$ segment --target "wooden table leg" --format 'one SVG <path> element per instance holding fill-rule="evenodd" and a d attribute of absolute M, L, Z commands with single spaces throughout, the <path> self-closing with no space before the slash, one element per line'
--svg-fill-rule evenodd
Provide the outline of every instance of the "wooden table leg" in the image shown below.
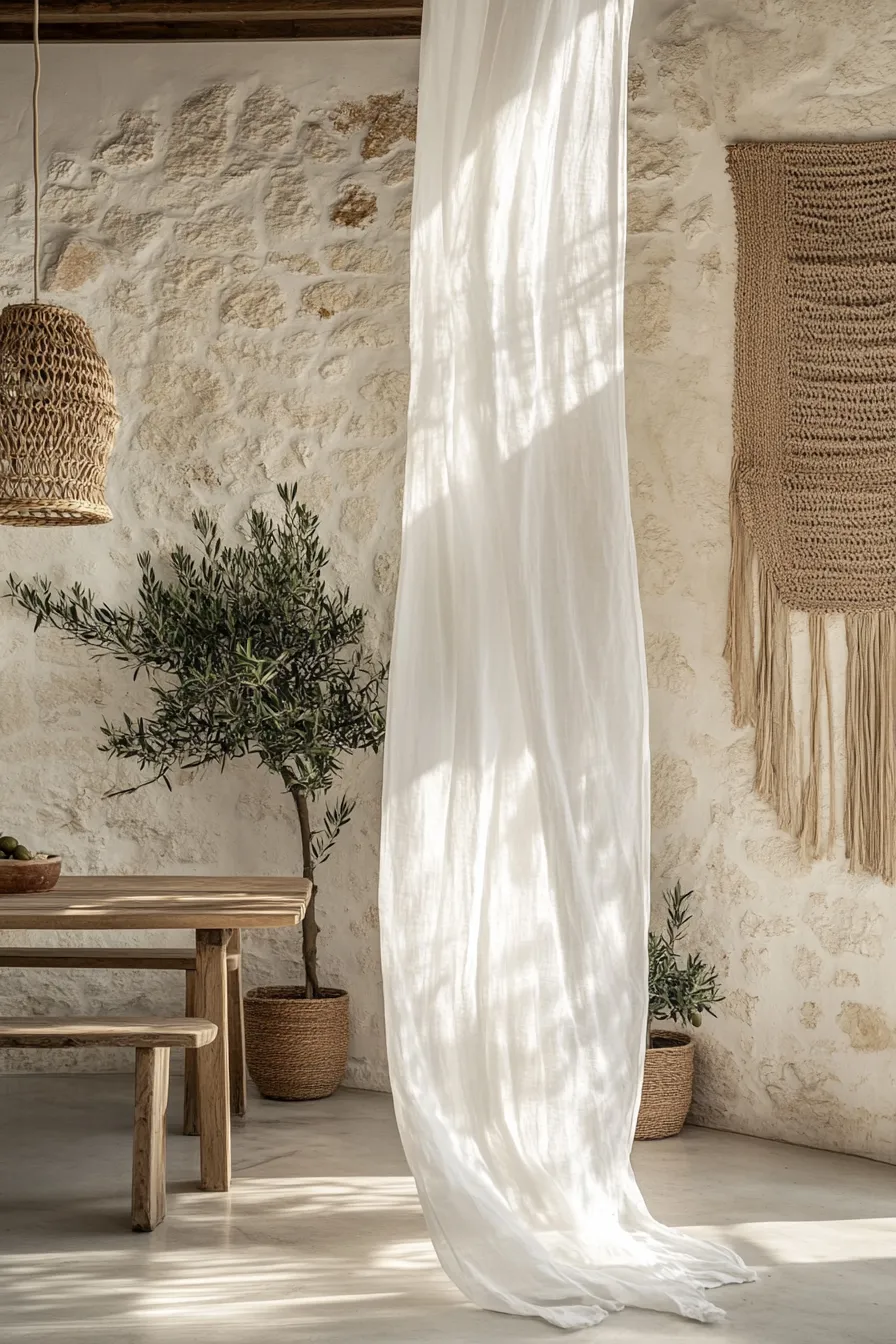
<path fill-rule="evenodd" d="M 216 1024 L 219 1031 L 214 1041 L 196 1051 L 200 1139 L 201 1189 L 213 1191 L 226 1191 L 230 1188 L 231 1160 L 228 1047 L 228 1018 L 226 952 L 231 930 L 196 930 L 196 974 L 195 997 L 197 1015 Z"/>
<path fill-rule="evenodd" d="M 229 1056 L 231 1111 L 233 1115 L 242 1118 L 247 1114 L 247 1081 L 245 1055 L 245 1035 L 241 967 L 241 961 L 237 961 L 236 967 L 228 972 Z M 241 955 L 241 931 L 237 929 L 232 932 L 228 949 L 229 954 Z"/>

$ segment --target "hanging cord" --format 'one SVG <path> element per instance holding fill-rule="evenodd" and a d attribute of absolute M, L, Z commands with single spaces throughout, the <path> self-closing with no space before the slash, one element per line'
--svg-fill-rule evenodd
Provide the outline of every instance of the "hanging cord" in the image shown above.
<path fill-rule="evenodd" d="M 39 204 L 39 105 L 38 101 L 41 70 L 39 38 L 39 0 L 34 0 L 33 23 L 34 75 L 32 103 L 33 125 L 33 172 L 34 194 L 34 241 L 33 264 L 33 298 L 36 305 L 39 300 L 39 261 L 40 239 Z"/>

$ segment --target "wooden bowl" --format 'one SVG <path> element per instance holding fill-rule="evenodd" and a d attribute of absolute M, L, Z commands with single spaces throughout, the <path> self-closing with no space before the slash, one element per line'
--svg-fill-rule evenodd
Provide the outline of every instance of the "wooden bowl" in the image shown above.
<path fill-rule="evenodd" d="M 61 856 L 51 855 L 47 859 L 25 860 L 7 859 L 0 862 L 0 898 L 9 895 L 37 893 L 51 890 L 57 883 L 60 875 L 62 862 Z"/>

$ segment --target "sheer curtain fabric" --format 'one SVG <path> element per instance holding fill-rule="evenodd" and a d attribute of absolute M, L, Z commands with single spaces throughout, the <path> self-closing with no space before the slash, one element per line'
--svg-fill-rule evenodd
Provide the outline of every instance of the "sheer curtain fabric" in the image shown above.
<path fill-rule="evenodd" d="M 722 1314 L 703 1290 L 748 1276 L 735 1255 L 656 1224 L 645 1208 L 629 1166 L 644 1050 L 648 900 L 648 761 L 644 657 L 629 504 L 623 404 L 622 314 L 625 178 L 625 77 L 630 0 L 426 0 L 412 241 L 412 379 L 402 561 L 394 639 L 385 767 L 381 915 L 391 1073 L 399 1124 L 436 1250 L 446 1271 L 475 1304 L 572 1328 L 591 1325 L 627 1304 L 709 1319 Z"/>

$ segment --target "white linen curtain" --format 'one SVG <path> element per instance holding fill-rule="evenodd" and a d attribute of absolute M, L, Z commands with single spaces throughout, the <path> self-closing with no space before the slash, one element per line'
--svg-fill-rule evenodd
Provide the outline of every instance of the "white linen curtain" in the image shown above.
<path fill-rule="evenodd" d="M 631 0 L 426 0 L 412 241 L 412 381 L 402 563 L 394 640 L 385 768 L 381 916 L 392 1083 L 402 1137 L 441 1264 L 470 1299 L 484 1307 L 583 1328 L 628 1303 L 708 1320 L 721 1315 L 703 1289 L 750 1277 L 736 1256 L 660 1226 L 648 1215 L 630 1168 L 646 1018 L 648 787 L 645 674 L 629 501 L 623 411 L 622 318 L 625 176 L 625 70 Z"/>

